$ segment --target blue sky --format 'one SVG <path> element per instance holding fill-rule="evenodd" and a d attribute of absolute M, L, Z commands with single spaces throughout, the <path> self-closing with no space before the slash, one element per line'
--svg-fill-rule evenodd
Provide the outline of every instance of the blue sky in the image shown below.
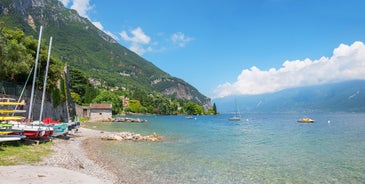
<path fill-rule="evenodd" d="M 255 0 L 144 0 L 59 0 L 69 8 L 76 9 L 80 15 L 86 17 L 98 27 L 116 39 L 120 44 L 131 49 L 169 74 L 181 78 L 194 86 L 205 95 L 214 98 L 243 94 L 258 94 L 278 91 L 287 88 L 356 79 L 365 79 L 365 47 L 363 43 L 365 39 L 365 1 L 359 0 Z"/>

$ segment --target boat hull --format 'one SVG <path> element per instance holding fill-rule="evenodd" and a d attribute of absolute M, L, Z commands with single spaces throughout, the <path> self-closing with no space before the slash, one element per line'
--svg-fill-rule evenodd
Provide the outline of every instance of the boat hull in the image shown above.
<path fill-rule="evenodd" d="M 314 120 L 310 118 L 303 118 L 296 121 L 299 123 L 314 123 Z"/>
<path fill-rule="evenodd" d="M 18 141 L 25 138 L 27 137 L 23 135 L 0 135 L 0 142 L 14 141 Z"/>

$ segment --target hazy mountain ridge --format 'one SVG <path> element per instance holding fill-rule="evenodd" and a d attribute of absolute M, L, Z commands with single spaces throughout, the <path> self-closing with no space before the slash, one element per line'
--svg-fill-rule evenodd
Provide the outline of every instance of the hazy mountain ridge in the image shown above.
<path fill-rule="evenodd" d="M 111 37 L 94 26 L 89 20 L 78 15 L 76 11 L 65 8 L 62 3 L 57 0 L 0 0 L 0 20 L 10 27 L 18 27 L 28 34 L 38 37 L 39 25 L 44 26 L 43 39 L 48 40 L 50 36 L 53 36 L 54 42 L 52 49 L 52 54 L 63 61 L 74 67 L 79 68 L 100 84 L 118 88 L 125 87 L 131 89 L 141 89 L 145 91 L 157 91 L 169 96 L 175 97 L 180 99 L 193 100 L 201 104 L 210 106 L 210 99 L 201 94 L 197 89 L 184 81 L 170 75 L 123 46 L 119 44 Z"/>
<path fill-rule="evenodd" d="M 355 80 L 353 81 L 349 81 L 322 85 L 288 89 L 280 91 L 275 93 L 258 95 L 249 95 L 229 97 L 214 100 L 218 107 L 220 112 L 231 112 L 235 111 L 235 102 L 241 112 L 365 112 L 365 80 Z"/>

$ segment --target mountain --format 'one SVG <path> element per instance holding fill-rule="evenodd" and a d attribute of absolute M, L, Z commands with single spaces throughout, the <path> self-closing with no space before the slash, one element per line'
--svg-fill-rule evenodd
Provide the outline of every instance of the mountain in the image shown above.
<path fill-rule="evenodd" d="M 4 22 L 8 27 L 19 28 L 29 35 L 33 35 L 37 39 L 39 28 L 42 24 L 43 28 L 43 38 L 48 40 L 49 36 L 53 36 L 52 54 L 64 62 L 85 72 L 96 85 L 108 86 L 110 88 L 118 88 L 139 89 L 147 92 L 156 91 L 177 99 L 192 100 L 204 106 L 210 106 L 210 99 L 203 95 L 195 88 L 183 80 L 172 76 L 157 67 L 148 61 L 118 43 L 108 35 L 94 26 L 89 20 L 78 15 L 76 11 L 64 7 L 62 3 L 57 0 L 0 0 L 0 22 Z"/>
<path fill-rule="evenodd" d="M 274 93 L 258 95 L 249 95 L 229 97 L 214 100 L 220 112 L 233 112 L 235 107 L 234 105 L 236 100 L 241 112 L 365 112 L 365 80 L 355 80 L 353 81 L 349 81 L 322 85 L 288 89 Z"/>

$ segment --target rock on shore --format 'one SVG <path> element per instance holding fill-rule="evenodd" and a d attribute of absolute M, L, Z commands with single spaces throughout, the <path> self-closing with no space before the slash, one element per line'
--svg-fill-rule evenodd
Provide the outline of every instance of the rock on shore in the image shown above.
<path fill-rule="evenodd" d="M 145 119 L 135 118 L 117 117 L 119 118 L 115 118 L 111 121 L 114 122 L 128 122 L 139 123 L 143 123 L 148 121 Z"/>
<path fill-rule="evenodd" d="M 143 136 L 144 135 L 128 132 L 115 132 L 113 133 L 108 133 L 102 136 L 101 137 L 102 140 L 110 140 L 123 141 L 127 140 L 134 141 L 161 141 L 162 139 L 162 137 L 157 135 L 155 132 L 153 135 Z"/>

